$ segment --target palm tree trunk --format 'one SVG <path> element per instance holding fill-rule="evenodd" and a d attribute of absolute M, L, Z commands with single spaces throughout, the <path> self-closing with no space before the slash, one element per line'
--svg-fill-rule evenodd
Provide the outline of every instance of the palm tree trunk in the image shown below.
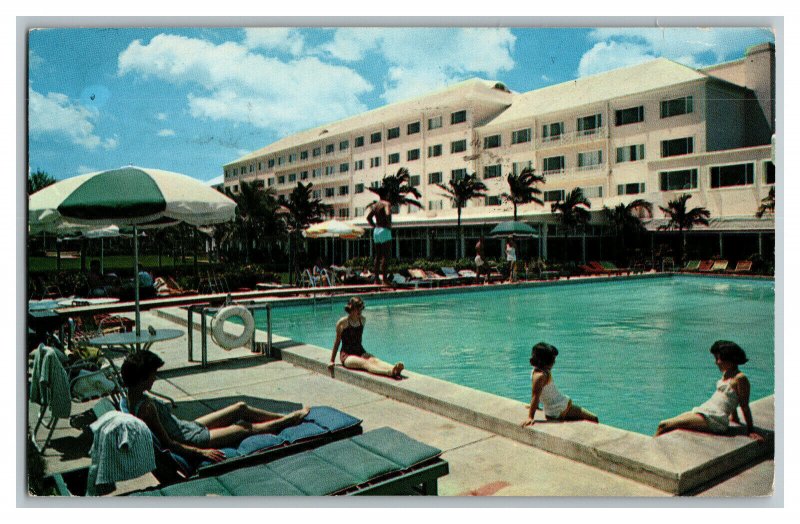
<path fill-rule="evenodd" d="M 516 202 L 512 202 L 513 204 L 513 221 L 516 222 L 517 220 L 517 206 Z"/>
<path fill-rule="evenodd" d="M 457 226 L 458 234 L 456 250 L 456 258 L 458 259 L 463 258 L 464 254 L 462 252 L 462 238 L 463 232 L 462 234 L 461 219 L 461 212 L 462 208 L 459 204 L 457 211 Z"/>

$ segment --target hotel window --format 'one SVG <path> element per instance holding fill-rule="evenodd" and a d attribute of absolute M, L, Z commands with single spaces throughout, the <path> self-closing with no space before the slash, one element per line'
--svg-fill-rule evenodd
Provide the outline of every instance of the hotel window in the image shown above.
<path fill-rule="evenodd" d="M 500 164 L 485 166 L 484 167 L 483 179 L 487 179 L 499 177 L 502 175 L 502 170 Z"/>
<path fill-rule="evenodd" d="M 411 187 L 418 187 L 420 184 L 420 176 L 418 175 L 410 175 L 408 185 Z"/>
<path fill-rule="evenodd" d="M 360 147 L 364 146 L 364 138 L 363 136 L 359 136 L 354 139 L 354 147 Z"/>
<path fill-rule="evenodd" d="M 595 134 L 598 129 L 602 127 L 602 114 L 596 114 L 590 116 L 582 117 L 577 119 L 577 127 L 578 135 L 588 135 Z"/>
<path fill-rule="evenodd" d="M 341 196 L 348 195 L 349 193 L 349 186 L 345 185 L 341 186 L 339 186 L 338 191 L 338 195 Z"/>
<path fill-rule="evenodd" d="M 312 193 L 312 198 L 315 199 L 320 199 L 322 194 L 321 191 L 322 190 L 313 190 Z"/>
<path fill-rule="evenodd" d="M 542 141 L 550 141 L 559 140 L 564 131 L 564 127 L 563 122 L 552 123 L 543 125 L 542 134 Z"/>
<path fill-rule="evenodd" d="M 456 181 L 461 180 L 466 177 L 467 173 L 466 169 L 460 168 L 462 169 L 457 169 L 451 170 L 451 180 Z"/>
<path fill-rule="evenodd" d="M 407 153 L 407 161 L 414 161 L 419 159 L 420 157 L 420 150 L 418 149 L 414 149 L 412 150 L 408 150 Z"/>
<path fill-rule="evenodd" d="M 331 175 L 335 173 L 335 166 L 325 166 L 325 175 L 327 176 Z"/>
<path fill-rule="evenodd" d="M 443 201 L 441 200 L 436 200 L 434 201 L 429 201 L 428 204 L 428 209 L 431 210 L 439 210 L 443 209 Z"/>
<path fill-rule="evenodd" d="M 342 208 L 340 209 L 339 210 L 339 217 L 342 218 L 348 218 L 349 216 L 349 208 Z"/>
<path fill-rule="evenodd" d="M 369 186 L 375 189 L 379 188 L 381 186 L 381 182 L 379 181 L 373 181 Z"/>
<path fill-rule="evenodd" d="M 393 153 L 388 155 L 387 162 L 389 164 L 396 164 L 400 162 L 400 158 L 399 153 Z"/>
<path fill-rule="evenodd" d="M 687 138 L 682 138 L 670 140 L 665 140 L 661 142 L 661 154 L 662 158 L 690 154 L 694 152 L 693 144 L 694 145 L 693 137 L 685 137 Z"/>
<path fill-rule="evenodd" d="M 319 147 L 315 148 L 313 148 L 312 152 L 312 156 L 315 157 L 317 157 L 321 155 L 321 148 Z"/>
<path fill-rule="evenodd" d="M 602 186 L 593 186 L 591 187 L 585 187 L 581 188 L 583 195 L 587 198 L 599 198 L 603 197 L 603 190 Z"/>
<path fill-rule="evenodd" d="M 645 193 L 645 183 L 629 183 L 627 184 L 621 184 L 617 185 L 617 195 L 627 195 Z"/>
<path fill-rule="evenodd" d="M 233 191 L 234 193 L 238 193 L 239 192 L 239 188 L 238 184 L 237 184 L 233 186 Z"/>
<path fill-rule="evenodd" d="M 764 184 L 771 185 L 775 184 L 775 164 L 771 161 L 766 161 L 764 164 Z"/>
<path fill-rule="evenodd" d="M 584 152 L 578 153 L 578 169 L 589 169 L 599 167 L 602 163 L 602 153 L 601 149 L 596 151 Z"/>
<path fill-rule="evenodd" d="M 379 157 L 374 157 L 370 158 L 370 166 L 371 168 L 378 167 L 381 165 L 381 158 Z"/>
<path fill-rule="evenodd" d="M 497 134 L 499 135 L 495 135 L 484 137 L 484 149 L 496 148 L 501 146 L 501 135 Z"/>
<path fill-rule="evenodd" d="M 543 158 L 543 172 L 548 173 L 554 173 L 563 172 L 565 167 L 565 156 L 557 156 L 553 157 Z"/>
<path fill-rule="evenodd" d="M 258 162 L 258 171 L 261 171 L 262 169 L 262 162 Z"/>
<path fill-rule="evenodd" d="M 660 179 L 661 191 L 687 190 L 692 189 L 696 189 L 698 185 L 697 175 L 698 169 L 687 169 L 685 170 L 680 170 L 664 172 L 660 172 Z"/>
<path fill-rule="evenodd" d="M 485 199 L 485 205 L 488 206 L 497 206 L 501 205 L 501 197 L 499 196 L 486 196 Z"/>
<path fill-rule="evenodd" d="M 615 111 L 615 126 L 621 126 L 644 121 L 644 106 L 638 106 Z"/>
<path fill-rule="evenodd" d="M 358 194 L 364 192 L 364 185 L 363 183 L 359 183 L 354 185 L 354 193 Z"/>
<path fill-rule="evenodd" d="M 413 123 L 409 123 L 407 126 L 407 135 L 415 134 L 420 132 L 420 122 L 415 122 Z"/>
<path fill-rule="evenodd" d="M 436 116 L 438 117 L 433 117 L 428 119 L 428 129 L 430 130 L 440 128 L 442 127 L 442 117 L 440 116 Z"/>
<path fill-rule="evenodd" d="M 249 165 L 249 172 L 253 172 L 255 167 L 254 164 L 250 164 L 252 165 Z"/>
<path fill-rule="evenodd" d="M 297 161 L 297 153 L 293 153 L 288 155 L 288 163 L 293 163 Z"/>
<path fill-rule="evenodd" d="M 451 113 L 451 125 L 457 124 L 465 122 L 467 118 L 467 114 L 466 110 L 462 110 L 455 112 Z"/>
<path fill-rule="evenodd" d="M 451 142 L 451 154 L 453 153 L 457 153 L 466 151 L 466 139 Z"/>
<path fill-rule="evenodd" d="M 362 160 L 357 160 L 355 161 L 354 162 L 354 171 L 363 170 L 364 168 L 364 161 Z"/>
<path fill-rule="evenodd" d="M 307 160 L 308 158 L 308 152 L 307 150 L 300 152 L 300 160 Z"/>
<path fill-rule="evenodd" d="M 645 159 L 645 147 L 643 143 L 638 145 L 635 145 L 619 147 L 616 150 L 616 162 L 620 163 L 637 161 Z"/>
<path fill-rule="evenodd" d="M 431 146 L 428 147 L 428 157 L 437 157 L 442 155 L 442 146 L 440 143 L 439 145 L 435 145 Z"/>
<path fill-rule="evenodd" d="M 339 143 L 339 149 L 340 151 L 347 150 L 349 147 L 349 140 L 344 140 Z"/>
<path fill-rule="evenodd" d="M 395 127 L 387 130 L 387 140 L 394 139 L 400 137 L 400 129 L 399 127 Z"/>
<path fill-rule="evenodd" d="M 365 208 L 363 207 L 355 207 L 354 210 L 354 216 L 356 217 L 363 216 L 364 214 Z"/>
<path fill-rule="evenodd" d="M 312 170 L 312 178 L 314 178 L 321 177 L 322 173 L 322 169 L 320 168 L 316 168 Z"/>
<path fill-rule="evenodd" d="M 751 185 L 754 183 L 754 163 L 741 164 L 722 166 L 713 166 L 710 170 L 710 188 L 717 188 L 734 186 Z"/>
<path fill-rule="evenodd" d="M 543 202 L 556 202 L 563 201 L 565 197 L 565 190 L 561 189 L 562 190 L 548 190 L 543 192 Z"/>
<path fill-rule="evenodd" d="M 381 141 L 381 132 L 375 132 L 370 135 L 370 143 L 372 144 L 377 143 Z"/>
<path fill-rule="evenodd" d="M 437 184 L 442 182 L 442 174 L 443 173 L 439 172 L 428 173 L 428 183 L 431 184 Z"/>
<path fill-rule="evenodd" d="M 286 177 L 282 175 L 277 178 L 278 182 L 276 183 L 280 184 L 284 184 L 286 182 L 285 178 Z"/>
<path fill-rule="evenodd" d="M 349 171 L 349 164 L 347 163 L 343 163 L 339 165 L 339 172 L 344 173 Z"/>
<path fill-rule="evenodd" d="M 526 143 L 531 141 L 531 128 L 526 128 L 528 129 L 523 129 L 512 132 L 512 144 Z"/>
<path fill-rule="evenodd" d="M 523 161 L 521 162 L 516 162 L 512 164 L 512 171 L 514 175 L 520 175 L 525 168 L 533 169 L 532 161 Z"/>
<path fill-rule="evenodd" d="M 331 187 L 329 187 L 324 189 L 326 198 L 334 197 L 335 195 L 335 188 Z"/>
<path fill-rule="evenodd" d="M 288 175 L 288 180 L 291 184 L 291 182 L 295 182 L 297 178 L 297 175 L 294 173 L 292 173 Z"/>
<path fill-rule="evenodd" d="M 273 186 L 275 182 L 275 179 L 273 178 L 269 178 L 268 181 L 268 186 Z"/>
<path fill-rule="evenodd" d="M 305 180 L 308 179 L 308 171 L 302 171 L 300 175 L 301 180 Z"/>
<path fill-rule="evenodd" d="M 275 160 L 273 159 L 269 159 L 268 162 L 268 168 L 270 168 L 274 167 L 275 163 Z M 234 173 L 235 175 L 235 172 Z"/>
<path fill-rule="evenodd" d="M 417 206 L 409 205 L 406 206 L 407 210 L 407 214 L 411 214 L 419 212 L 421 210 Z"/>
<path fill-rule="evenodd" d="M 679 115 L 693 113 L 693 96 L 688 96 L 665 101 L 661 101 L 660 106 L 661 114 L 661 118 L 666 118 Z"/>
<path fill-rule="evenodd" d="M 334 153 L 335 149 L 335 145 L 333 144 L 328 144 L 327 146 L 326 144 L 325 152 L 326 154 L 330 154 Z"/>

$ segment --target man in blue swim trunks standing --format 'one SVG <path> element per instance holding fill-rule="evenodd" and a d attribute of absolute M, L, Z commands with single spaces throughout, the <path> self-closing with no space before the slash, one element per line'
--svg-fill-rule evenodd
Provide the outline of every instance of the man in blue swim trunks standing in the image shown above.
<path fill-rule="evenodd" d="M 381 192 L 379 201 L 373 204 L 367 217 L 367 221 L 373 229 L 373 238 L 375 245 L 375 253 L 374 270 L 376 283 L 386 282 L 386 270 L 391 251 L 392 232 L 391 229 L 391 205 L 385 198 L 385 194 Z"/>

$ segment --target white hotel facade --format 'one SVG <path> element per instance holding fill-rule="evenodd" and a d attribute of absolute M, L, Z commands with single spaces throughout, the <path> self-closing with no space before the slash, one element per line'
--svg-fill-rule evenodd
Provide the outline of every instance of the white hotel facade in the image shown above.
<path fill-rule="evenodd" d="M 475 171 L 488 187 L 488 198 L 471 200 L 462 213 L 468 255 L 474 239 L 512 216 L 512 208 L 498 196 L 507 190 L 506 175 L 530 165 L 547 180 L 540 186 L 546 205 L 529 204 L 518 208 L 518 218 L 540 229 L 540 240 L 526 250 L 528 256 L 561 256 L 561 233 L 549 206 L 577 186 L 591 201 L 592 222 L 582 235 L 582 257 L 606 258 L 602 209 L 641 198 L 653 203 L 655 217 L 647 226 L 654 231 L 665 221 L 659 207 L 687 192 L 690 207 L 704 206 L 711 212 L 711 225 L 692 232 L 708 253 L 736 257 L 771 250 L 774 244 L 774 219 L 754 219 L 757 208 L 776 181 L 772 137 L 775 131 L 775 46 L 767 43 L 750 48 L 742 59 L 696 70 L 663 58 L 523 93 L 514 93 L 500 82 L 472 79 L 421 97 L 393 104 L 289 136 L 224 165 L 224 185 L 236 195 L 242 182 L 257 181 L 284 199 L 299 182 L 312 183 L 315 196 L 332 206 L 337 218 L 365 225 L 365 209 L 376 197 L 366 187 L 379 184 L 383 176 L 405 166 L 411 174 L 411 181 L 421 193 L 422 208 L 399 208 L 393 218 L 398 258 L 454 257 L 456 211 L 435 183 L 447 183 L 451 178 Z M 344 244 L 339 252 L 347 256 L 369 254 L 369 241 Z"/>

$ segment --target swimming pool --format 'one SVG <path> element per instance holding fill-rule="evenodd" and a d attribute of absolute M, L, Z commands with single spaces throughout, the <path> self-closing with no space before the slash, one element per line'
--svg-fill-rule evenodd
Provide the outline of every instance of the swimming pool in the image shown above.
<path fill-rule="evenodd" d="M 527 403 L 530 398 L 530 347 L 541 340 L 555 345 L 560 353 L 552 373 L 560 389 L 581 405 L 597 413 L 602 423 L 650 435 L 660 420 L 694 407 L 709 397 L 720 374 L 707 348 L 717 339 L 730 339 L 742 345 L 751 361 L 741 367 L 751 380 L 753 401 L 774 392 L 774 283 L 770 281 L 676 276 L 498 289 L 388 298 L 366 297 L 364 347 L 386 361 L 402 360 L 409 370 Z M 296 340 L 331 349 L 336 320 L 345 314 L 342 309 L 346 299 L 337 299 L 331 304 L 276 306 L 273 315 L 273 332 Z"/>

